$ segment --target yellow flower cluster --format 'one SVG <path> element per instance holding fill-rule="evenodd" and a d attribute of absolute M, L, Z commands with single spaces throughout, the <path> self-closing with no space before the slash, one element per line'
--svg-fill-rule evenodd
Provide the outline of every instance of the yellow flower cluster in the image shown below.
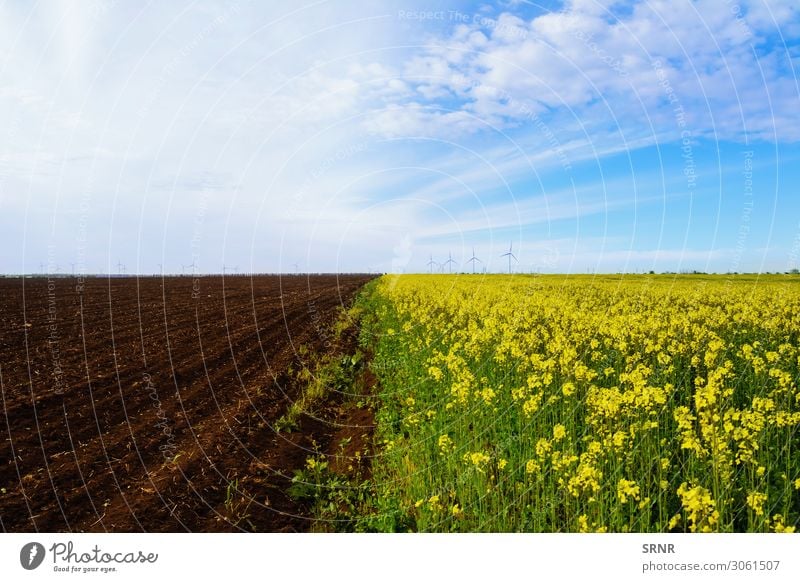
<path fill-rule="evenodd" d="M 751 492 L 747 497 L 747 505 L 759 516 L 764 514 L 764 504 L 767 500 L 767 495 L 763 493 L 757 492 Z"/>
<path fill-rule="evenodd" d="M 481 468 L 489 462 L 490 458 L 488 455 L 482 452 L 474 452 L 472 453 L 466 453 L 463 458 L 467 463 L 472 465 L 480 470 Z"/>
<path fill-rule="evenodd" d="M 719 513 L 709 491 L 703 487 L 698 485 L 691 487 L 685 482 L 678 487 L 677 493 L 680 498 L 683 508 L 687 516 L 687 521 L 692 532 L 711 532 L 715 530 L 719 522 Z"/>
<path fill-rule="evenodd" d="M 636 500 L 639 500 L 640 496 L 640 487 L 633 481 L 624 479 L 620 479 L 617 488 L 617 493 L 620 503 L 626 503 L 629 498 Z"/>
<path fill-rule="evenodd" d="M 440 455 L 446 455 L 450 453 L 454 449 L 455 445 L 452 440 L 449 436 L 445 434 L 440 436 L 438 440 L 438 446 L 440 451 Z"/>

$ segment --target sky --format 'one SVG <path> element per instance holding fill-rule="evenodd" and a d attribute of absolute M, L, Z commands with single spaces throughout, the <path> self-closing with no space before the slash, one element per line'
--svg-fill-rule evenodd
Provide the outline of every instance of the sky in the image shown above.
<path fill-rule="evenodd" d="M 403 1 L 139 2 L 53 0 L 35 3 L 13 1 L 0 3 L 0 273 L 362 272 L 507 271 L 510 247 L 514 272 L 781 271 L 800 268 L 800 80 L 800 9 L 795 1 L 697 0 L 525 2 Z"/>

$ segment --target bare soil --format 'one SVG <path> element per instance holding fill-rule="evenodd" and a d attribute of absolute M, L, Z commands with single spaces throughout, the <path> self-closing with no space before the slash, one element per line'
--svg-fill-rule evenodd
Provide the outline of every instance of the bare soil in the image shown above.
<path fill-rule="evenodd" d="M 342 307 L 348 307 L 368 276 L 301 276 L 97 278 L 0 278 L 0 378 L 3 418 L 0 422 L 0 528 L 4 531 L 270 531 L 307 531 L 312 524 L 306 508 L 286 494 L 292 476 L 310 454 L 344 449 L 337 462 L 365 447 L 371 433 L 371 411 L 344 405 L 334 397 L 320 418 L 303 417 L 298 431 L 278 432 L 274 426 L 303 387 L 297 373 L 324 354 L 353 352 L 355 335 L 352 331 L 337 341 L 331 327 Z"/>

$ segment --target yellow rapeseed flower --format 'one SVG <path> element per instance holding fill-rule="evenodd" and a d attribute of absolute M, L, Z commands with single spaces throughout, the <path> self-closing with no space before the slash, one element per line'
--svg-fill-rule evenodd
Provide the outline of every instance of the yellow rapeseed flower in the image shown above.
<path fill-rule="evenodd" d="M 584 513 L 584 515 L 580 515 L 577 519 L 579 532 L 585 533 L 590 531 L 587 517 Z"/>
<path fill-rule="evenodd" d="M 463 457 L 464 461 L 472 465 L 478 469 L 478 471 L 482 471 L 482 467 L 486 465 L 490 460 L 490 456 L 485 453 L 481 452 L 474 452 L 470 453 L 466 453 Z"/>
<path fill-rule="evenodd" d="M 772 528 L 774 532 L 779 533 L 794 533 L 796 529 L 795 526 L 789 526 L 785 525 L 783 515 L 779 514 L 774 514 L 773 519 Z"/>
<path fill-rule="evenodd" d="M 695 486 L 691 487 L 688 483 L 684 482 L 679 487 L 677 491 L 678 495 L 687 514 L 687 518 L 690 529 L 693 532 L 699 531 L 706 532 L 714 531 L 719 522 L 719 513 L 709 491 L 701 486 Z"/>
<path fill-rule="evenodd" d="M 438 446 L 440 451 L 440 455 L 445 455 L 449 453 L 455 449 L 455 445 L 451 438 L 446 433 L 438 438 Z"/>
<path fill-rule="evenodd" d="M 639 486 L 633 481 L 624 479 L 620 479 L 617 486 L 617 493 L 620 503 L 626 503 L 629 497 L 636 500 L 639 500 L 640 490 Z"/>
<path fill-rule="evenodd" d="M 767 495 L 759 492 L 751 492 L 746 499 L 747 505 L 754 511 L 756 515 L 763 515 L 764 511 L 764 504 L 767 499 Z"/>

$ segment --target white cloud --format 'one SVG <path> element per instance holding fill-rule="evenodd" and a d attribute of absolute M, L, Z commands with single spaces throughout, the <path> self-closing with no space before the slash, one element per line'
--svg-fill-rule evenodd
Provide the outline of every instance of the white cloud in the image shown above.
<path fill-rule="evenodd" d="M 800 140 L 800 119 L 789 120 L 782 112 L 791 111 L 800 97 L 796 80 L 784 73 L 788 65 L 780 34 L 798 27 L 798 10 L 787 2 L 768 6 L 756 1 L 722 6 L 715 0 L 704 0 L 696 3 L 656 0 L 637 4 L 617 19 L 614 15 L 616 2 L 602 3 L 591 1 L 571 2 L 565 11 L 546 13 L 526 22 L 506 12 L 493 19 L 477 19 L 456 27 L 448 37 L 433 39 L 426 53 L 413 59 L 404 72 L 427 100 L 458 98 L 463 109 L 479 114 L 492 123 L 502 126 L 509 120 L 525 121 L 525 111 L 549 109 L 549 117 L 559 121 L 572 117 L 583 120 L 589 131 L 617 129 L 623 136 L 653 122 L 657 135 L 666 131 L 673 140 L 684 129 L 677 127 L 672 107 L 683 106 L 693 134 L 740 140 L 750 137 L 771 140 Z M 673 93 L 668 93 L 654 69 L 653 62 L 658 60 Z M 433 119 L 431 128 L 453 133 L 447 119 Z"/>

